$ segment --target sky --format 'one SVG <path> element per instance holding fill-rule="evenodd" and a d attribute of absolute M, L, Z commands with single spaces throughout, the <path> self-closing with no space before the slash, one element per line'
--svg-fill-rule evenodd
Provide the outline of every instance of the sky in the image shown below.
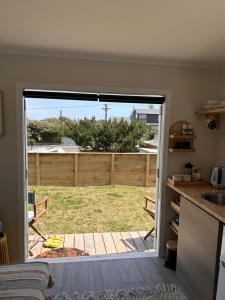
<path fill-rule="evenodd" d="M 105 104 L 104 102 L 88 101 L 71 100 L 37 99 L 32 99 L 26 98 L 27 118 L 32 119 L 39 120 L 51 117 L 60 117 L 60 110 L 62 111 L 62 115 L 69 118 L 74 119 L 83 119 L 84 117 L 89 118 L 95 116 L 96 119 L 105 119 L 105 112 L 103 109 Z M 111 117 L 129 117 L 134 107 L 137 108 L 149 108 L 149 104 L 138 104 L 116 103 L 107 103 L 108 111 L 108 119 Z M 154 105 L 154 108 L 158 108 L 160 105 Z"/>

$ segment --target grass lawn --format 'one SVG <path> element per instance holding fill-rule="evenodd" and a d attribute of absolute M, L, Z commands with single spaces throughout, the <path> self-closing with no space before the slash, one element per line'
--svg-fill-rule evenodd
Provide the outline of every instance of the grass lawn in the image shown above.
<path fill-rule="evenodd" d="M 61 234 L 78 233 L 101 232 L 132 231 L 137 231 L 148 230 L 153 222 L 143 209 L 144 201 L 143 195 L 147 195 L 155 199 L 155 188 L 136 187 L 128 186 L 99 186 L 77 187 L 36 186 L 30 186 L 28 191 L 35 191 L 38 198 L 46 195 L 50 197 L 48 214 L 37 222 L 37 226 L 44 234 Z"/>

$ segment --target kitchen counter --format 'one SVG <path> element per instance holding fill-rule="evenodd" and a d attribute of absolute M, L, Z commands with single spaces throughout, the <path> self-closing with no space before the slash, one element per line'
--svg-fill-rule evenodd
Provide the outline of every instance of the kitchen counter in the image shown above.
<path fill-rule="evenodd" d="M 174 186 L 168 183 L 167 182 L 167 186 L 175 191 L 205 211 L 220 221 L 224 223 L 225 223 L 225 206 L 218 205 L 213 203 L 207 202 L 201 198 L 201 194 L 209 192 L 225 192 L 225 190 L 223 190 L 213 189 L 210 185 L 194 186 Z"/>

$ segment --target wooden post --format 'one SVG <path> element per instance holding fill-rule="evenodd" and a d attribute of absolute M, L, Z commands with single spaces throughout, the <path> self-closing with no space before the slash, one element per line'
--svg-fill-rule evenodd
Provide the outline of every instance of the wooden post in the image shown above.
<path fill-rule="evenodd" d="M 78 153 L 76 153 L 74 159 L 75 157 L 74 164 L 75 162 L 74 169 L 75 167 L 74 178 L 74 186 L 78 186 Z"/>
<path fill-rule="evenodd" d="M 115 154 L 113 153 L 111 157 L 111 185 L 114 185 L 115 183 L 115 175 L 114 177 L 115 173 L 114 175 L 115 161 Z"/>
<path fill-rule="evenodd" d="M 149 180 L 150 178 L 149 174 L 150 164 L 150 154 L 146 154 L 146 178 L 145 185 L 146 187 L 150 186 Z"/>
<path fill-rule="evenodd" d="M 36 185 L 40 185 L 40 160 L 39 153 L 36 153 Z"/>

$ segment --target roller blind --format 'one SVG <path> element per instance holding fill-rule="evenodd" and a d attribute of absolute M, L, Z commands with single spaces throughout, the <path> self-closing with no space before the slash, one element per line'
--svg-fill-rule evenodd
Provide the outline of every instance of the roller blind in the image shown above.
<path fill-rule="evenodd" d="M 33 90 L 24 90 L 23 93 L 24 97 L 31 98 L 36 98 L 51 99 L 55 99 L 74 100 L 95 101 L 98 101 L 98 94 L 96 93 L 86 93 L 74 92 L 54 91 Z"/>
<path fill-rule="evenodd" d="M 120 94 L 112 94 L 100 93 L 99 96 L 99 101 L 102 102 L 111 102 L 130 103 L 134 103 L 153 104 L 163 104 L 165 100 L 165 98 L 164 96 L 152 95 L 138 95 Z"/>
<path fill-rule="evenodd" d="M 165 96 L 161 95 L 139 95 L 121 94 L 99 93 L 90 93 L 74 92 L 56 91 L 36 90 L 24 90 L 23 93 L 24 97 L 31 98 L 55 99 L 73 100 L 96 101 L 103 102 L 132 103 L 155 104 L 163 104 L 165 101 Z"/>

